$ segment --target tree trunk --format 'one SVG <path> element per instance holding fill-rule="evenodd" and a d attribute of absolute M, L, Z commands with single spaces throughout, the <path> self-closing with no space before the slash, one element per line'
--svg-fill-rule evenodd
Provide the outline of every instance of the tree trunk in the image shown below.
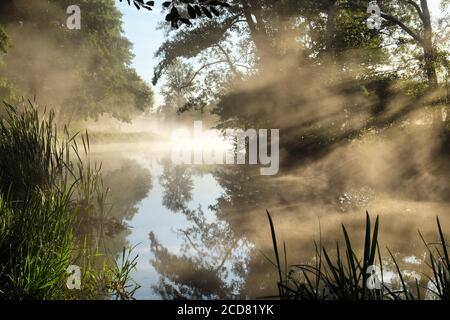
<path fill-rule="evenodd" d="M 327 19 L 326 40 L 326 50 L 327 56 L 328 56 L 333 59 L 334 59 L 336 55 L 335 44 L 335 38 L 336 30 L 335 19 L 337 12 L 338 8 L 336 5 L 336 0 L 330 0 L 329 3 L 327 15 Z"/>
<path fill-rule="evenodd" d="M 435 66 L 436 58 L 435 50 L 433 44 L 433 31 L 431 21 L 431 17 L 430 12 L 428 6 L 427 0 L 421 0 L 422 18 L 424 26 L 423 43 L 422 45 L 424 53 L 424 57 L 425 71 L 427 76 L 430 89 L 435 89 L 438 85 L 437 75 Z"/>
<path fill-rule="evenodd" d="M 258 5 L 254 0 L 242 0 L 243 9 L 244 15 L 248 25 L 252 39 L 255 45 L 257 54 L 259 57 L 261 62 L 270 59 L 273 54 L 273 51 L 266 30 L 264 23 L 262 20 L 259 10 Z M 256 23 L 252 20 L 254 16 Z"/>
<path fill-rule="evenodd" d="M 436 61 L 436 53 L 433 44 L 433 31 L 431 21 L 431 17 L 428 5 L 427 0 L 420 0 L 420 6 L 413 0 L 408 2 L 416 9 L 423 24 L 422 35 L 410 28 L 396 17 L 390 14 L 382 13 L 381 16 L 385 19 L 397 25 L 415 40 L 417 44 L 422 47 L 424 55 L 424 70 L 428 79 L 429 89 L 435 89 L 438 85 L 437 74 L 435 65 Z M 350 1 L 345 4 L 351 8 L 362 10 L 367 9 L 364 5 Z"/>

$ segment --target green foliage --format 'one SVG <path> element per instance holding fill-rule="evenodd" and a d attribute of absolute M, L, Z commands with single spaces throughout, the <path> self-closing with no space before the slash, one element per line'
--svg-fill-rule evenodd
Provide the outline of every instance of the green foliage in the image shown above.
<path fill-rule="evenodd" d="M 10 191 L 14 197 L 23 198 L 29 190 L 40 189 L 47 191 L 54 187 L 53 183 L 56 181 L 62 170 L 66 159 L 66 155 L 67 141 L 61 149 L 56 136 L 54 120 L 54 113 L 50 112 L 47 119 L 41 120 L 37 109 L 30 104 L 29 109 L 22 113 L 13 106 L 6 104 L 7 116 L 0 121 L 0 191 L 5 195 Z"/>
<path fill-rule="evenodd" d="M 136 267 L 138 255 L 132 256 L 134 247 L 124 248 L 118 257 L 109 257 L 97 250 L 93 250 L 86 245 L 78 249 L 78 256 L 75 262 L 82 270 L 81 286 L 80 290 L 65 290 L 63 297 L 65 299 L 78 300 L 94 299 L 96 300 L 108 298 L 124 300 L 132 300 L 135 293 L 140 287 L 131 277 L 131 273 Z"/>
<path fill-rule="evenodd" d="M 70 204 L 71 190 L 46 195 L 38 192 L 33 192 L 19 203 L 14 202 L 6 196 L 0 196 L 0 299 L 53 299 L 63 296 L 65 283 L 67 278 L 66 270 L 71 260 L 73 236 L 72 227 L 75 212 Z"/>
<path fill-rule="evenodd" d="M 434 88 L 433 68 L 437 72 L 441 81 L 448 77 L 448 59 L 446 23 L 448 17 L 441 20 L 438 28 L 431 33 L 436 47 L 425 50 L 424 19 L 422 3 L 415 7 L 411 1 L 379 1 L 384 17 L 381 31 L 367 29 L 367 1 L 324 0 L 320 1 L 299 1 L 291 0 L 279 2 L 262 0 L 246 1 L 230 1 L 231 7 L 214 20 L 197 22 L 194 26 L 171 31 L 167 40 L 156 53 L 160 62 L 155 70 L 153 82 L 157 82 L 163 75 L 170 76 L 172 67 L 177 65 L 177 58 L 195 62 L 201 61 L 204 73 L 199 77 L 206 83 L 205 87 L 193 87 L 186 93 L 197 97 L 179 111 L 196 110 L 203 112 L 204 103 L 219 103 L 215 111 L 220 116 L 224 127 L 247 114 L 247 109 L 229 105 L 224 100 L 235 94 L 240 105 L 254 105 L 258 103 L 236 93 L 242 91 L 241 86 L 262 88 L 261 79 L 292 72 L 294 77 L 299 70 L 314 67 L 316 73 L 341 73 L 357 80 L 376 82 L 385 78 L 398 79 L 417 85 L 406 93 L 421 94 L 424 82 L 428 81 L 428 88 Z M 246 42 L 246 51 L 239 51 L 239 58 L 228 59 L 228 66 L 217 71 L 221 54 L 217 48 L 231 43 L 234 52 L 238 51 L 235 38 Z M 337 83 L 347 90 L 353 91 L 359 82 L 337 79 Z M 267 115 L 263 102 L 258 112 L 259 118 L 270 121 L 274 118 Z M 259 90 L 265 92 L 276 86 L 268 79 L 267 87 Z M 216 99 L 206 99 L 207 91 L 214 91 Z M 249 62 L 241 72 L 234 72 L 241 66 L 244 59 Z M 210 90 L 216 83 L 220 83 L 220 90 Z M 284 69 L 286 61 L 298 61 Z M 354 106 L 346 105 L 342 109 L 349 110 Z M 284 97 L 292 101 L 289 93 Z M 383 94 L 377 99 L 386 100 Z M 289 111 L 277 106 L 277 110 Z M 186 78 L 190 71 L 186 70 Z M 204 67 L 213 64 L 211 68 Z M 236 84 L 241 79 L 245 81 Z M 283 102 L 275 101 L 278 105 Z"/>
<path fill-rule="evenodd" d="M 156 84 L 164 72 L 167 71 L 172 64 L 177 63 L 177 58 L 192 58 L 197 56 L 203 51 L 216 45 L 223 39 L 236 17 L 224 19 L 226 21 L 206 21 L 186 32 L 180 32 L 175 34 L 172 38 L 165 41 L 155 54 L 156 57 L 160 58 L 160 61 L 154 71 L 153 84 Z"/>
<path fill-rule="evenodd" d="M 4 58 L 4 65 L 0 69 L 0 76 L 8 81 L 23 96 L 38 96 L 41 104 L 53 106 L 64 106 L 57 110 L 58 120 L 67 123 L 72 120 L 83 119 L 88 117 L 95 118 L 103 114 L 108 113 L 119 119 L 129 121 L 133 115 L 149 109 L 153 102 L 153 94 L 150 88 L 137 74 L 131 66 L 132 58 L 132 45 L 128 39 L 123 36 L 121 14 L 116 8 L 113 0 L 82 0 L 77 3 L 81 10 L 81 30 L 69 30 L 66 26 L 66 8 L 74 3 L 67 0 L 59 1 L 52 0 L 44 3 L 16 3 L 9 1 L 0 4 L 0 22 L 8 25 L 7 31 L 14 46 Z M 10 101 L 6 93 L 1 97 Z"/>
<path fill-rule="evenodd" d="M 170 22 L 173 28 L 178 28 L 181 24 L 192 25 L 191 20 L 205 16 L 210 19 L 214 16 L 219 16 L 220 14 L 219 8 L 222 7 L 226 8 L 231 7 L 227 0 L 211 1 L 197 0 L 181 1 L 181 3 L 175 0 L 171 0 L 162 2 L 162 8 L 169 11 L 165 18 L 166 21 Z M 154 1 L 134 0 L 127 0 L 128 5 L 133 4 L 138 10 L 142 9 L 152 10 L 154 6 Z M 183 13 L 187 11 L 187 15 Z"/>
<path fill-rule="evenodd" d="M 36 109 L 31 105 L 23 113 L 10 105 L 6 105 L 8 116 L 0 124 L 0 199 L 0 271 L 1 295 L 2 299 L 51 299 L 63 295 L 67 267 L 70 263 L 73 243 L 73 227 L 75 219 L 75 208 L 72 203 L 73 188 L 62 181 L 62 171 L 66 162 L 67 142 L 64 147 L 59 147 L 53 120 L 53 113 L 49 114 L 48 118 L 41 120 Z"/>
<path fill-rule="evenodd" d="M 75 299 L 104 298 L 113 295 L 121 299 L 130 299 L 138 287 L 130 278 L 130 271 L 136 266 L 136 257 L 131 259 L 131 249 L 125 255 L 125 249 L 119 264 L 113 254 L 103 252 L 101 242 L 92 241 L 92 235 L 80 235 L 79 231 L 82 223 L 91 223 L 93 217 L 102 222 L 107 221 L 106 195 L 100 173 L 100 166 L 90 164 L 89 159 L 83 160 L 77 142 L 80 138 L 86 157 L 89 150 L 89 135 L 70 135 L 66 130 L 63 136 L 57 134 L 53 112 L 43 116 L 39 114 L 33 103 L 21 110 L 7 104 L 8 117 L 0 122 L 0 222 L 0 299 Z M 81 291 L 66 289 L 67 267 L 72 264 L 81 265 L 83 274 Z"/>

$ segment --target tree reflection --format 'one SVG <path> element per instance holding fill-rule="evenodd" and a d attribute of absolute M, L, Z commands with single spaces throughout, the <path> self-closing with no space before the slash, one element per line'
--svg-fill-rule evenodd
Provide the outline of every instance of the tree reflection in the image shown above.
<path fill-rule="evenodd" d="M 102 194 L 104 198 L 102 208 L 101 212 L 95 214 L 83 223 L 77 234 L 78 238 L 82 241 L 87 240 L 93 248 L 100 247 L 110 254 L 116 254 L 121 253 L 123 248 L 127 246 L 127 238 L 131 232 L 126 223 L 132 219 L 139 209 L 138 205 L 148 194 L 152 187 L 152 178 L 149 170 L 141 166 L 135 161 L 127 159 L 119 159 L 119 167 L 105 171 L 103 177 L 103 185 L 105 190 Z"/>
<path fill-rule="evenodd" d="M 108 173 L 104 176 L 104 183 L 109 189 L 109 199 L 112 203 L 111 216 L 120 221 L 131 220 L 137 212 L 138 208 L 137 204 L 145 198 L 152 188 L 152 178 L 148 169 L 144 168 L 135 161 L 131 160 L 124 160 L 119 169 L 117 169 Z"/>
<path fill-rule="evenodd" d="M 189 202 L 192 198 L 193 183 L 191 170 L 186 166 L 177 165 L 177 166 L 171 164 L 170 160 L 166 159 L 162 161 L 163 172 L 159 179 L 159 183 L 163 189 L 163 195 L 162 204 L 168 209 L 173 212 L 177 212 L 183 210 L 187 202 Z"/>
<path fill-rule="evenodd" d="M 245 282 L 246 277 L 253 247 L 245 238 L 237 239 L 227 222 L 220 220 L 207 218 L 200 206 L 197 210 L 184 209 L 183 212 L 190 224 L 187 228 L 178 230 L 178 234 L 183 240 L 179 255 L 172 253 L 160 243 L 153 232 L 149 233 L 150 243 L 150 248 L 155 257 L 150 262 L 160 275 L 159 283 L 151 288 L 165 299 L 219 299 L 230 298 L 238 294 Z"/>

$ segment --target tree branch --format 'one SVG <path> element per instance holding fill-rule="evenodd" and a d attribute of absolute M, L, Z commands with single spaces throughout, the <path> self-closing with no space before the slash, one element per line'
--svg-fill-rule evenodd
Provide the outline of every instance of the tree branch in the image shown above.
<path fill-rule="evenodd" d="M 420 4 L 418 4 L 413 0 L 406 0 L 406 2 L 414 7 L 418 13 L 420 18 L 422 21 L 423 23 L 424 21 L 424 16 L 422 11 L 419 5 Z"/>
<path fill-rule="evenodd" d="M 190 79 L 190 80 L 185 83 L 184 85 L 177 89 L 181 90 L 186 88 L 190 86 L 195 79 L 201 72 L 203 70 L 213 65 L 214 65 L 228 62 L 225 60 L 219 60 L 214 62 L 208 63 L 200 67 L 193 75 Z"/>
<path fill-rule="evenodd" d="M 237 70 L 228 53 L 220 44 L 217 44 L 217 47 L 223 54 L 224 55 L 227 62 L 230 67 L 231 71 L 233 72 L 236 77 L 241 78 L 241 75 Z"/>
<path fill-rule="evenodd" d="M 405 31 L 405 32 L 422 45 L 424 44 L 424 41 L 422 37 L 416 33 L 397 18 L 391 15 L 385 13 L 381 13 L 381 17 L 388 21 L 389 21 L 395 24 Z M 342 6 L 346 6 L 351 9 L 356 9 L 365 11 L 367 9 L 364 5 L 357 3 L 349 1 L 346 1 L 348 2 L 342 4 Z"/>

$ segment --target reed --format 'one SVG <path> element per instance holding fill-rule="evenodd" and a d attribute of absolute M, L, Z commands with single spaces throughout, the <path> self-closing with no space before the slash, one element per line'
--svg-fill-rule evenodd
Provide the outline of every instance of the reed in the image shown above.
<path fill-rule="evenodd" d="M 428 282 L 426 286 L 416 280 L 414 285 L 408 284 L 397 261 L 389 249 L 387 250 L 395 268 L 400 284 L 399 289 L 393 289 L 391 284 L 384 282 L 385 274 L 382 257 L 378 242 L 379 228 L 379 217 L 377 216 L 372 230 L 370 215 L 366 211 L 366 220 L 365 237 L 362 256 L 357 256 L 349 235 L 344 225 L 341 226 L 346 245 L 342 248 L 336 242 L 336 255 L 332 259 L 328 249 L 322 246 L 322 241 L 314 242 L 315 250 L 315 258 L 313 263 L 308 263 L 288 265 L 286 252 L 284 248 L 284 267 L 281 263 L 282 259 L 279 253 L 274 223 L 271 214 L 267 211 L 273 246 L 275 262 L 270 261 L 276 268 L 279 279 L 277 284 L 279 289 L 278 298 L 283 299 L 318 300 L 413 300 L 430 299 L 449 300 L 450 276 L 450 268 L 448 252 L 448 246 L 439 219 L 436 218 L 439 241 L 431 243 L 426 241 L 420 232 L 418 232 L 426 247 L 429 262 L 425 264 L 429 271 L 423 275 Z M 380 266 L 378 277 L 379 286 L 374 286 L 373 278 L 369 279 L 372 275 L 373 265 Z M 368 283 L 372 284 L 369 288 Z"/>
<path fill-rule="evenodd" d="M 116 296 L 123 299 L 131 299 L 138 285 L 131 285 L 130 272 L 136 265 L 136 257 L 131 258 L 131 251 L 126 255 L 116 256 L 105 251 L 99 241 L 92 243 L 92 235 L 78 233 L 83 224 L 88 224 L 94 216 L 96 221 L 106 220 L 109 211 L 106 204 L 107 191 L 102 183 L 100 165 L 89 160 L 89 137 L 87 133 L 70 135 L 66 127 L 59 135 L 52 111 L 41 114 L 33 103 L 29 102 L 28 106 L 19 109 L 5 103 L 7 117 L 0 120 L 0 299 L 75 299 L 108 298 Z M 68 265 L 81 264 L 83 277 L 81 290 L 68 290 L 66 286 Z M 95 238 L 100 239 L 97 233 Z"/>

